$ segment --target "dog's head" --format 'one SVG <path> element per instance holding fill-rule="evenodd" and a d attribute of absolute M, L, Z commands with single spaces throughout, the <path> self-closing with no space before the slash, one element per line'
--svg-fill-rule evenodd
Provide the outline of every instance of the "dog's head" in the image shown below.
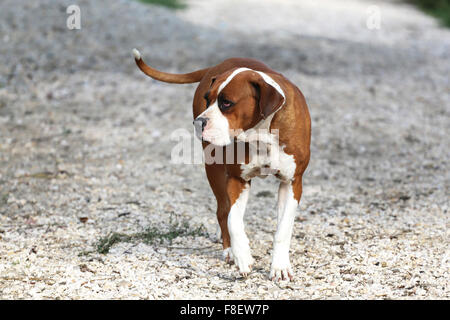
<path fill-rule="evenodd" d="M 228 71 L 211 79 L 210 89 L 203 95 L 206 102 L 207 109 L 194 120 L 194 123 L 197 136 L 203 140 L 219 146 L 224 146 L 230 143 L 235 135 L 234 133 L 240 130 L 245 131 L 252 128 L 260 122 L 268 117 L 280 108 L 285 103 L 285 95 L 279 84 L 266 74 L 262 72 L 256 71 L 246 68 L 237 68 Z"/>

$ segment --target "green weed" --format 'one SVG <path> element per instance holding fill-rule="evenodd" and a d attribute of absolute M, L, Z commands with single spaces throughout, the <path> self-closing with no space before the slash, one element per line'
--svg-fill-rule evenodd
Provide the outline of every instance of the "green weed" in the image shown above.
<path fill-rule="evenodd" d="M 181 9 L 186 7 L 186 4 L 182 2 L 179 0 L 139 0 L 142 2 L 147 4 L 151 4 L 163 6 L 173 9 Z"/>
<path fill-rule="evenodd" d="M 142 242 L 146 244 L 162 243 L 167 242 L 171 243 L 175 238 L 191 236 L 195 237 L 198 236 L 207 236 L 206 228 L 202 225 L 192 228 L 187 221 L 181 222 L 183 223 L 177 222 L 171 223 L 168 230 L 164 231 L 157 227 L 152 226 L 141 232 L 129 235 L 121 233 L 113 232 L 102 238 L 97 242 L 96 249 L 98 253 L 105 254 L 117 243 L 124 242 L 136 243 L 137 242 Z"/>

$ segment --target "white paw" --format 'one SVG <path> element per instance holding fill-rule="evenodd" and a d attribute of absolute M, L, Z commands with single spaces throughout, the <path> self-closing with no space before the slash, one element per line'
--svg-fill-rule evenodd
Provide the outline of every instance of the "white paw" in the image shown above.
<path fill-rule="evenodd" d="M 236 248 L 234 246 L 232 250 L 234 258 L 234 261 L 236 265 L 239 269 L 240 274 L 245 277 L 250 273 L 254 261 L 252 257 L 250 251 L 250 247 L 249 249 L 248 244 L 246 247 L 242 247 Z"/>
<path fill-rule="evenodd" d="M 277 258 L 279 257 L 274 257 L 272 262 L 270 274 L 270 278 L 272 281 L 287 280 L 293 280 L 294 274 L 291 265 L 289 261 L 289 257 Z"/>
<path fill-rule="evenodd" d="M 230 247 L 229 247 L 225 249 L 224 249 L 222 253 L 222 257 L 225 262 L 229 264 L 232 264 L 234 261 L 234 259 L 232 251 Z"/>

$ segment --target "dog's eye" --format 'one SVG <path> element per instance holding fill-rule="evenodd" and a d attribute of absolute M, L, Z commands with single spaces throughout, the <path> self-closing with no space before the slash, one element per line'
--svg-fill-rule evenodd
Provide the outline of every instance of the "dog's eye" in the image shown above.
<path fill-rule="evenodd" d="M 234 104 L 233 102 L 225 99 L 221 99 L 219 103 L 219 106 L 221 110 L 226 110 L 232 107 Z"/>

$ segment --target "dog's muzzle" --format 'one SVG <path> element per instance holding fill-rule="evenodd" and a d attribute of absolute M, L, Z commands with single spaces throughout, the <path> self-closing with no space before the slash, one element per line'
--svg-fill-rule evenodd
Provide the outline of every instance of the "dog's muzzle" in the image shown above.
<path fill-rule="evenodd" d="M 195 128 L 196 136 L 200 139 L 202 139 L 202 134 L 207 123 L 207 120 L 209 119 L 200 117 L 198 118 L 196 118 L 193 122 Z"/>

